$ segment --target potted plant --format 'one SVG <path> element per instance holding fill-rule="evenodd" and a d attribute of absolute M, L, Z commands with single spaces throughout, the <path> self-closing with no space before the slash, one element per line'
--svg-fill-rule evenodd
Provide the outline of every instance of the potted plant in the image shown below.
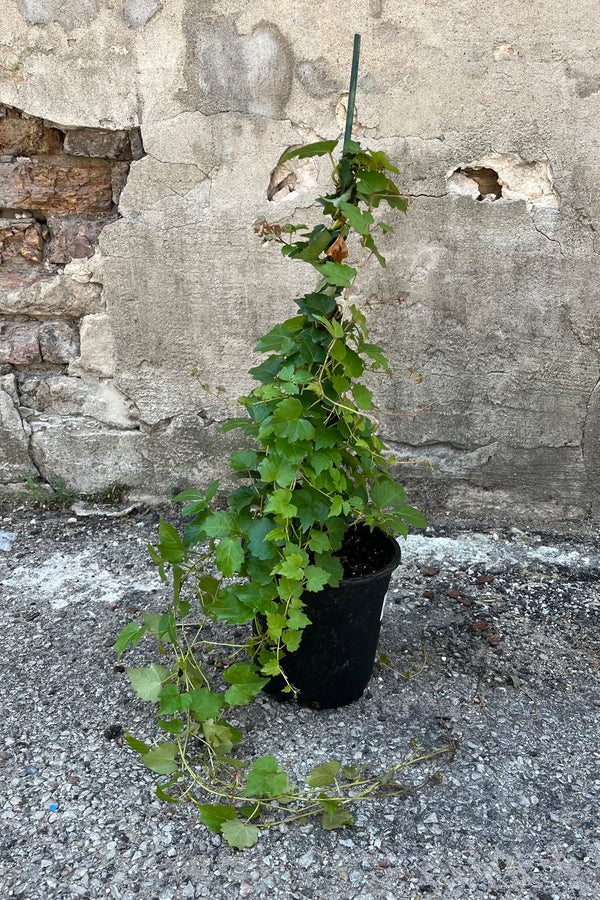
<path fill-rule="evenodd" d="M 374 236 L 394 229 L 374 216 L 381 205 L 405 211 L 407 203 L 390 177 L 397 172 L 383 152 L 364 149 L 349 137 L 354 104 L 352 88 L 342 158 L 335 160 L 336 140 L 323 141 L 291 150 L 280 159 L 330 157 L 333 189 L 319 200 L 325 221 L 314 226 L 259 223 L 254 227 L 264 241 L 279 244 L 285 257 L 315 268 L 317 287 L 296 300 L 299 314 L 272 328 L 255 347 L 267 357 L 250 372 L 258 384 L 239 401 L 245 415 L 229 420 L 221 430 L 239 429 L 248 438 L 249 448 L 232 453 L 229 464 L 242 483 L 227 495 L 227 508 L 215 508 L 218 481 L 204 492 L 189 489 L 178 496 L 190 521 L 182 533 L 161 519 L 157 546 L 149 549 L 162 577 L 171 566 L 174 599 L 165 615 L 145 613 L 143 624 L 132 623 L 123 630 L 115 647 L 120 653 L 148 632 L 174 650 L 174 663 L 127 670 L 138 696 L 159 704 L 159 725 L 168 737 L 155 748 L 128 736 L 128 740 L 155 772 L 169 776 L 168 784 L 157 788 L 158 795 L 173 800 L 190 779 L 203 785 L 217 771 L 229 770 L 239 786 L 238 760 L 231 760 L 231 750 L 242 735 L 226 719 L 228 709 L 249 703 L 265 687 L 319 708 L 352 702 L 362 695 L 373 666 L 385 591 L 400 557 L 394 534 L 407 535 L 409 526 L 425 527 L 424 516 L 405 502 L 404 491 L 391 474 L 378 433 L 371 391 L 361 380 L 366 371 L 389 371 L 383 349 L 370 342 L 365 317 L 352 298 L 356 278 L 372 257 L 385 266 Z M 215 792 L 223 802 L 198 804 L 203 821 L 237 847 L 254 843 L 261 804 L 290 793 L 289 781 L 272 755 L 255 762 L 236 798 L 252 797 L 254 805 L 242 804 L 243 817 L 225 789 Z M 305 797 L 312 812 L 321 811 L 326 828 L 351 822 L 344 798 L 328 796 L 323 787 L 339 780 L 339 761 L 315 769 Z M 213 690 L 211 660 L 216 645 L 230 648 L 222 673 L 227 690 Z M 244 640 L 216 638 L 210 623 L 248 627 Z M 204 758 L 204 774 L 199 776 L 198 757 Z M 347 772 L 350 787 L 357 773 Z M 356 85 L 356 51 L 352 79 Z"/>

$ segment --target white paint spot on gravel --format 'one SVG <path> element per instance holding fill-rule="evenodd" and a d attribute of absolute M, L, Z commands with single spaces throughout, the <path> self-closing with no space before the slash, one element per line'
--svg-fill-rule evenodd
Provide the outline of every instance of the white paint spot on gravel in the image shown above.
<path fill-rule="evenodd" d="M 47 601 L 54 610 L 62 609 L 72 604 L 86 602 L 118 602 L 132 592 L 152 592 L 162 586 L 158 576 L 151 572 L 137 571 L 131 574 L 124 572 L 114 573 L 99 565 L 92 550 L 85 550 L 78 554 L 55 553 L 34 569 L 30 566 L 17 566 L 0 584 L 7 589 L 14 588 L 23 598 L 33 599 L 34 594 Z"/>
<path fill-rule="evenodd" d="M 452 538 L 421 535 L 410 535 L 406 541 L 400 541 L 403 564 L 417 566 L 437 564 L 454 566 L 487 568 L 499 571 L 517 567 L 530 570 L 533 566 L 545 568 L 553 566 L 569 567 L 576 570 L 591 570 L 598 569 L 600 565 L 598 555 L 580 552 L 576 549 L 565 549 L 537 544 L 532 546 L 521 539 L 517 542 L 502 540 L 496 536 L 478 533 L 464 533 Z"/>

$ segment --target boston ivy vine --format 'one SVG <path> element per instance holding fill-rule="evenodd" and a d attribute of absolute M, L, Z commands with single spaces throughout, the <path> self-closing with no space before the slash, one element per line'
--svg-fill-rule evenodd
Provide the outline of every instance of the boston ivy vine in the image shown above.
<path fill-rule="evenodd" d="M 298 647 L 309 620 L 304 611 L 304 595 L 338 585 L 344 574 L 337 552 L 349 527 L 360 524 L 406 537 L 409 526 L 425 527 L 423 515 L 405 502 L 404 489 L 394 480 L 385 457 L 370 389 L 360 380 L 365 372 L 390 371 L 383 349 L 370 341 L 365 317 L 352 299 L 356 278 L 371 258 L 386 266 L 374 236 L 394 230 L 374 215 L 381 205 L 405 212 L 407 204 L 390 176 L 397 172 L 383 152 L 364 149 L 355 141 L 346 141 L 340 161 L 333 159 L 337 141 L 321 141 L 287 152 L 279 161 L 329 156 L 332 166 L 333 192 L 318 199 L 326 221 L 315 226 L 257 223 L 255 229 L 263 241 L 279 244 L 285 257 L 315 267 L 317 287 L 296 300 L 299 314 L 272 328 L 255 347 L 267 358 L 250 371 L 258 386 L 238 400 L 246 415 L 229 420 L 221 430 L 239 429 L 247 437 L 251 448 L 232 453 L 229 464 L 242 483 L 227 495 L 227 509 L 216 508 L 218 481 L 205 491 L 187 490 L 177 497 L 190 520 L 182 534 L 164 520 L 160 523 L 157 546 L 149 549 L 163 579 L 170 567 L 174 598 L 165 614 L 143 613 L 143 622 L 125 626 L 115 646 L 119 654 L 148 634 L 157 639 L 162 653 L 169 644 L 171 662 L 127 670 L 137 696 L 158 706 L 158 725 L 166 737 L 153 746 L 126 736 L 149 768 L 164 777 L 156 793 L 165 800 L 190 799 L 198 806 L 202 822 L 237 848 L 254 844 L 261 826 L 318 813 L 326 829 L 351 823 L 349 805 L 365 797 L 397 789 L 397 772 L 433 754 L 413 747 L 408 758 L 379 777 L 370 777 L 335 760 L 313 770 L 303 791 L 293 788 L 273 755 L 257 759 L 244 777 L 244 764 L 231 755 L 242 734 L 228 722 L 229 711 L 250 702 L 273 676 L 285 676 L 281 661 Z M 214 622 L 229 626 L 254 623 L 243 640 L 215 640 Z M 225 690 L 214 687 L 214 658 L 224 648 L 227 655 L 222 672 Z M 293 683 L 283 689 L 293 695 Z"/>

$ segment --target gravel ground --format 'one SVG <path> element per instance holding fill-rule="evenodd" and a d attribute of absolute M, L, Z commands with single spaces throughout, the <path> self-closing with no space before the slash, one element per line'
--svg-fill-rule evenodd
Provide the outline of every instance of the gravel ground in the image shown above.
<path fill-rule="evenodd" d="M 600 715 L 598 539 L 589 534 L 550 536 L 522 532 L 462 531 L 448 526 L 408 540 L 388 597 L 381 646 L 397 672 L 378 664 L 364 699 L 344 709 L 316 712 L 265 698 L 238 711 L 237 719 L 249 732 L 242 743 L 247 760 L 268 751 L 278 756 L 287 772 L 301 781 L 311 767 L 329 759 L 383 768 L 405 757 L 413 737 L 427 746 L 459 745 L 452 761 L 436 762 L 437 777 L 406 795 L 361 805 L 352 828 L 326 833 L 316 821 L 299 827 L 282 826 L 263 832 L 257 845 L 240 853 L 201 826 L 192 806 L 165 804 L 154 797 L 154 777 L 119 738 L 122 726 L 144 740 L 155 736 L 151 709 L 135 697 L 112 649 L 117 633 L 142 608 L 159 608 L 166 592 L 147 557 L 145 542 L 155 539 L 157 514 L 141 509 L 122 518 L 78 517 L 72 511 L 28 509 L 0 513 L 1 685 L 8 700 L 0 740 L 0 897 L 27 900 L 86 898 L 169 900 L 176 898 L 355 898 L 359 900 L 432 900 L 490 897 L 512 900 L 596 900 L 600 894 Z M 432 763 L 405 776 L 417 785 L 433 772 Z M 127 665 L 141 665 L 139 652 L 124 659 Z M 420 673 L 408 681 L 401 672 Z"/>

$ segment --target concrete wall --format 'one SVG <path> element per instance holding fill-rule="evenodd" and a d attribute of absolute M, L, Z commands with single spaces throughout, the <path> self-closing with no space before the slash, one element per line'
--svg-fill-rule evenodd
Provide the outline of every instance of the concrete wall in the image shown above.
<path fill-rule="evenodd" d="M 232 411 L 201 385 L 225 386 L 231 400 L 247 387 L 254 339 L 293 309 L 292 298 L 311 285 L 310 274 L 259 245 L 251 227 L 255 219 L 317 221 L 313 200 L 328 181 L 325 162 L 275 172 L 278 156 L 291 145 L 341 134 L 354 31 L 363 34 L 356 131 L 369 146 L 385 148 L 400 170 L 400 187 L 412 200 L 407 217 L 396 216 L 397 233 L 383 240 L 389 267 L 364 276 L 360 301 L 405 297 L 368 310 L 374 337 L 384 343 L 398 374 L 412 367 L 424 381 L 400 377 L 375 383 L 383 436 L 402 462 L 398 476 L 411 486 L 411 498 L 430 512 L 541 523 L 600 519 L 599 255 L 600 161 L 600 69 L 596 3 L 584 0 L 569 8 L 557 0 L 539 2 L 350 0 L 343 6 L 324 2 L 151 0 L 1 0 L 0 63 L 0 406 L 0 482 L 9 487 L 30 471 L 86 494 L 125 484 L 136 495 L 157 495 L 225 473 L 229 441 L 216 428 Z M 7 136 L 20 129 L 30 136 L 27 146 L 10 145 Z M 434 410 L 404 416 L 431 403 Z"/>

